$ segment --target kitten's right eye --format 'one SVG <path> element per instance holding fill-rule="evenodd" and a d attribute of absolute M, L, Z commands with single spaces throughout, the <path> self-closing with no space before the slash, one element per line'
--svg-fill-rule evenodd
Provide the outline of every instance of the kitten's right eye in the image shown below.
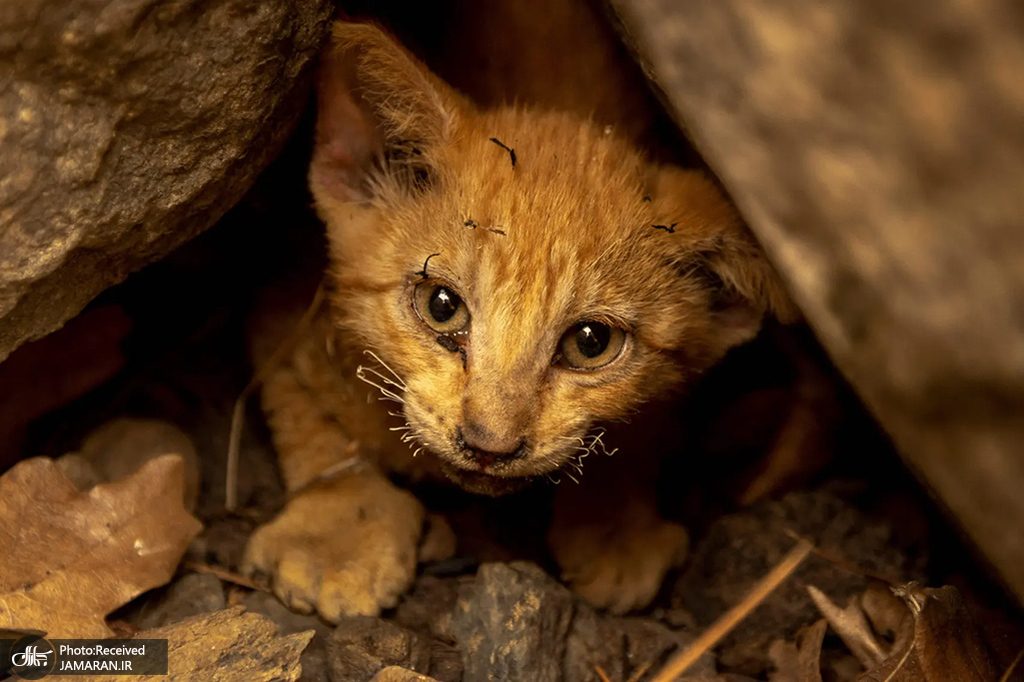
<path fill-rule="evenodd" d="M 617 358 L 625 344 L 626 334 L 623 330 L 597 321 L 589 321 L 575 324 L 562 337 L 558 359 L 561 364 L 572 369 L 583 370 L 593 370 L 603 367 Z"/>
<path fill-rule="evenodd" d="M 452 333 L 462 330 L 468 323 L 470 318 L 468 309 L 461 297 L 450 288 L 446 286 L 431 282 L 426 282 L 418 285 L 414 293 L 414 308 L 421 319 L 434 331 L 444 334 Z"/>

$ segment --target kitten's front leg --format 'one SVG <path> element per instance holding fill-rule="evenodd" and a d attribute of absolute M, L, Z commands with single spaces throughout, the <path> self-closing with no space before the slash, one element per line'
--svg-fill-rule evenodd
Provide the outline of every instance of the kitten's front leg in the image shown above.
<path fill-rule="evenodd" d="M 423 525 L 423 508 L 411 494 L 395 487 L 378 472 L 356 475 L 345 475 L 331 481 L 314 484 L 294 497 L 274 520 L 258 529 L 250 539 L 245 556 L 245 566 L 249 573 L 260 572 L 272 576 L 273 591 L 286 605 L 300 612 L 316 611 L 326 620 L 336 622 L 347 615 L 377 615 L 381 609 L 395 606 L 399 597 L 407 590 L 415 574 L 418 543 Z"/>
<path fill-rule="evenodd" d="M 548 536 L 548 545 L 562 572 L 562 577 L 575 591 L 594 605 L 620 614 L 647 606 L 659 590 L 667 572 L 684 561 L 688 548 L 688 535 L 684 527 L 661 517 L 657 510 L 653 476 L 644 476 L 637 464 L 620 455 L 616 458 L 603 458 L 588 463 L 579 485 L 563 480 L 555 493 L 553 521 Z"/>
<path fill-rule="evenodd" d="M 269 378 L 262 394 L 286 482 L 293 495 L 283 510 L 271 521 L 255 531 L 246 548 L 243 570 L 270 576 L 275 594 L 289 607 L 306 613 L 314 610 L 331 623 L 346 615 L 376 615 L 381 609 L 394 606 L 415 575 L 417 547 L 423 528 L 424 508 L 413 495 L 394 486 L 370 461 L 322 480 L 317 476 L 333 467 L 345 468 L 348 458 L 355 457 L 355 447 L 322 403 L 325 397 L 292 367 L 284 367 Z"/>

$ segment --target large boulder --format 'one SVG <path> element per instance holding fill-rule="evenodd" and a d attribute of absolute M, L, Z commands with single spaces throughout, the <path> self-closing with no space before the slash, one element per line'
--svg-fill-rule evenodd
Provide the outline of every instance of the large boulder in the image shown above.
<path fill-rule="evenodd" d="M 280 149 L 303 109 L 319 49 L 327 35 L 334 5 L 331 0 L 210 0 L 206 2 L 168 2 L 164 0 L 0 0 L 0 362 L 21 342 L 51 332 L 84 307 L 97 293 L 204 230 L 233 205 Z"/>
<path fill-rule="evenodd" d="M 895 440 L 902 454 L 952 511 L 1018 595 L 1024 599 L 1024 285 L 1024 16 L 1017 0 L 902 0 L 776 0 L 767 4 L 750 0 L 611 0 L 668 100 L 791 286 L 792 292 L 829 353 Z"/>

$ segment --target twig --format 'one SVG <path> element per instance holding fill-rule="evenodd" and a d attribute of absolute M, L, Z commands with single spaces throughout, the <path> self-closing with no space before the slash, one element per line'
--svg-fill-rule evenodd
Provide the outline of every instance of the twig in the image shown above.
<path fill-rule="evenodd" d="M 1021 660 L 1024 655 L 1024 649 L 1022 649 L 1017 655 L 1000 679 L 1000 682 L 1008 682 L 1011 675 Z"/>
<path fill-rule="evenodd" d="M 874 571 L 868 570 L 856 564 L 850 562 L 846 560 L 838 554 L 816 546 L 812 546 L 811 552 L 822 559 L 841 569 L 856 575 L 876 580 L 883 583 L 888 586 L 896 585 L 899 582 L 890 576 L 886 576 Z M 790 528 L 784 528 L 783 533 L 793 539 L 798 541 L 806 539 Z"/>
<path fill-rule="evenodd" d="M 242 391 L 235 403 L 232 414 L 226 467 L 225 506 L 228 511 L 233 511 L 237 506 L 237 492 L 240 444 L 245 411 L 248 400 L 255 391 L 265 380 L 270 373 L 280 362 L 288 351 L 294 348 L 303 331 L 307 328 L 322 305 L 325 298 L 325 286 L 321 282 L 310 305 L 296 326 L 265 362 L 257 368 L 253 377 Z"/>
<path fill-rule="evenodd" d="M 711 649 L 796 570 L 811 552 L 813 546 L 805 540 L 801 540 L 776 566 L 773 570 L 751 589 L 745 598 L 724 614 L 686 649 L 667 663 L 651 682 L 671 682 L 684 672 L 705 653 Z"/>
<path fill-rule="evenodd" d="M 641 666 L 628 678 L 627 682 L 638 682 L 647 672 L 650 668 L 652 664 L 651 662 L 647 662 Z"/>
<path fill-rule="evenodd" d="M 223 568 L 206 564 L 191 561 L 187 561 L 183 563 L 185 569 L 200 573 L 211 574 L 224 581 L 243 587 L 264 592 L 270 592 L 267 588 L 240 575 Z"/>
<path fill-rule="evenodd" d="M 883 682 L 891 682 L 909 658 L 914 648 L 914 643 L 912 639 L 905 653 L 896 666 Z"/>
<path fill-rule="evenodd" d="M 595 665 L 595 671 L 599 678 L 601 682 L 612 682 L 608 676 L 603 667 L 599 665 Z"/>
<path fill-rule="evenodd" d="M 327 481 L 333 480 L 343 473 L 362 470 L 368 464 L 366 460 L 355 454 L 358 450 L 359 441 L 352 441 L 348 445 L 344 454 L 347 458 L 332 465 L 304 484 L 297 489 L 289 493 L 290 500 L 307 490 Z"/>

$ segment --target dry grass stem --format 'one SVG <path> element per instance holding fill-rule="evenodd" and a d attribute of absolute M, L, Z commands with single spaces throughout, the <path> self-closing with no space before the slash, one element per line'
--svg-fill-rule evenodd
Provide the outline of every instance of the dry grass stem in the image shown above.
<path fill-rule="evenodd" d="M 190 561 L 186 561 L 183 565 L 184 569 L 200 573 L 210 574 L 226 582 L 250 589 L 265 592 L 270 592 L 267 588 L 256 583 L 236 573 L 220 567 L 202 563 Z"/>
<path fill-rule="evenodd" d="M 914 648 L 914 642 L 912 641 L 897 665 L 893 670 L 886 678 L 883 682 L 891 682 L 909 658 Z"/>
<path fill-rule="evenodd" d="M 638 682 L 649 669 L 653 663 L 649 662 L 639 667 L 628 679 L 627 682 Z"/>
<path fill-rule="evenodd" d="M 326 296 L 325 287 L 322 282 L 316 292 L 311 303 L 295 327 L 262 365 L 257 367 L 253 377 L 240 394 L 235 403 L 232 414 L 226 467 L 225 506 L 228 511 L 233 511 L 237 506 L 237 491 L 240 444 L 246 406 L 250 397 L 282 359 L 287 352 L 294 348 L 302 333 L 310 324 L 322 305 Z"/>
<path fill-rule="evenodd" d="M 664 668 L 650 682 L 671 682 L 684 672 L 705 653 L 710 650 L 795 571 L 812 551 L 814 545 L 802 539 L 763 579 L 752 588 L 745 598 L 724 614 L 685 650 L 668 662 Z"/>
<path fill-rule="evenodd" d="M 1021 660 L 1024 655 L 1024 649 L 1022 649 L 1011 663 L 1007 669 L 1001 677 L 999 682 L 1007 682 Z"/>

